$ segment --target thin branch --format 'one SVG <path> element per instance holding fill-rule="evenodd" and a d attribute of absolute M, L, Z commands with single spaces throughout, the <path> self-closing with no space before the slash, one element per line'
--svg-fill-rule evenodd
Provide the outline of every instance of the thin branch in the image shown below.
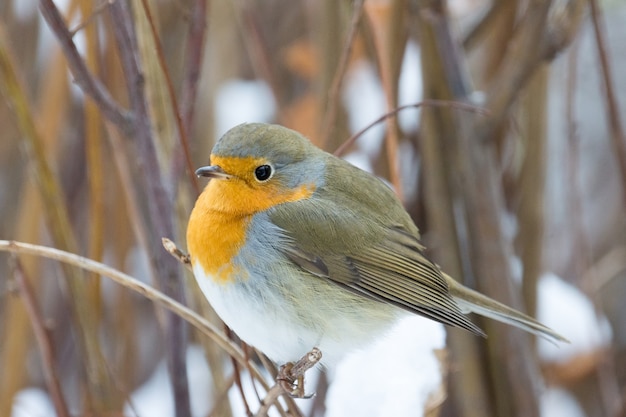
<path fill-rule="evenodd" d="M 17 259 L 16 255 L 12 255 L 11 260 L 16 284 L 29 317 L 41 356 L 45 381 L 57 415 L 63 417 L 69 417 L 70 415 L 59 380 L 57 369 L 54 362 L 53 344 L 44 325 L 44 321 L 32 290 L 20 261 Z"/>
<path fill-rule="evenodd" d="M 52 31 L 56 36 L 67 60 L 69 67 L 76 82 L 81 88 L 83 92 L 94 100 L 105 116 L 127 135 L 132 136 L 134 129 L 134 118 L 131 112 L 121 107 L 113 98 L 103 84 L 93 77 L 89 71 L 84 61 L 80 55 L 72 39 L 73 33 L 68 30 L 67 26 L 57 8 L 52 0 L 40 0 L 39 7 L 44 18 Z"/>
<path fill-rule="evenodd" d="M 180 110 L 182 117 L 183 125 L 188 139 L 191 135 L 196 105 L 196 99 L 198 91 L 198 85 L 205 48 L 204 47 L 207 29 L 207 0 L 195 0 L 194 5 L 189 14 L 190 21 L 185 49 L 185 59 L 183 80 L 182 85 Z M 174 148 L 172 159 L 172 181 L 175 185 L 178 178 L 186 166 L 188 171 L 192 172 L 194 178 L 193 183 L 196 193 L 199 194 L 199 190 L 197 180 L 193 171 L 192 163 L 190 153 L 189 140 L 182 144 L 182 149 L 178 148 Z"/>
<path fill-rule="evenodd" d="M 14 241 L 0 240 L 0 251 L 18 254 L 32 255 L 54 260 L 83 269 L 108 278 L 125 287 L 155 302 L 185 320 L 211 339 L 227 353 L 253 374 L 266 390 L 271 389 L 265 381 L 263 375 L 254 363 L 246 361 L 244 354 L 240 348 L 231 341 L 214 325 L 187 307 L 152 287 L 126 274 L 106 265 L 72 253 L 49 247 Z"/>
<path fill-rule="evenodd" d="M 149 25 L 155 48 L 158 62 L 165 81 L 177 129 L 181 147 L 183 150 L 188 174 L 193 188 L 198 196 L 200 189 L 191 158 L 188 137 L 187 135 L 188 131 L 183 124 L 181 114 L 172 80 L 165 61 L 165 57 L 163 51 L 149 6 L 146 0 L 141 0 L 142 7 Z"/>
<path fill-rule="evenodd" d="M 399 2 L 394 1 L 390 2 L 365 2 L 364 13 L 368 20 L 376 53 L 376 57 L 387 110 L 392 110 L 397 106 L 398 88 L 398 68 L 399 62 L 395 45 L 399 39 L 398 27 L 403 27 L 403 23 L 396 20 L 402 16 L 394 13 Z M 399 128 L 395 117 L 385 118 L 386 127 L 384 144 L 386 152 L 389 177 L 394 189 L 400 200 L 405 199 L 398 158 L 399 140 Z"/>
<path fill-rule="evenodd" d="M 328 142 L 332 133 L 336 119 L 341 87 L 348 65 L 354 43 L 363 12 L 364 0 L 356 0 L 353 5 L 353 13 L 349 31 L 345 41 L 345 45 L 328 95 L 326 110 L 323 117 L 320 147 L 324 149 Z"/>
<path fill-rule="evenodd" d="M 88 25 L 107 8 L 107 7 L 116 0 L 107 0 L 94 7 L 92 12 L 81 22 L 75 27 L 68 32 L 72 35 L 72 39 L 78 32 L 82 30 Z"/>
<path fill-rule="evenodd" d="M 420 102 L 401 106 L 391 110 L 372 122 L 356 133 L 343 143 L 340 147 L 335 150 L 334 155 L 339 156 L 343 155 L 357 139 L 374 126 L 386 120 L 386 119 L 394 116 L 401 111 L 407 109 L 425 107 L 423 106 L 434 107 L 449 107 L 465 111 L 477 113 L 485 116 L 491 114 L 488 110 L 471 104 L 455 101 L 428 99 Z"/>
<path fill-rule="evenodd" d="M 197 87 L 200 75 L 206 35 L 207 23 L 206 17 L 207 13 L 207 0 L 195 0 L 193 10 L 189 13 L 190 21 L 186 47 L 185 74 L 183 81 L 181 96 L 181 105 L 180 107 L 184 126 L 188 135 L 191 132 L 195 110 L 197 91 Z"/>
<path fill-rule="evenodd" d="M 547 30 L 548 17 L 551 1 L 531 1 L 517 31 L 508 48 L 506 54 L 502 60 L 501 70 L 496 73 L 488 91 L 485 106 L 494 113 L 489 118 L 480 122 L 476 130 L 479 134 L 479 139 L 491 138 L 493 133 L 500 125 L 505 118 L 512 104 L 527 81 L 534 71 L 543 54 L 545 34 Z"/>

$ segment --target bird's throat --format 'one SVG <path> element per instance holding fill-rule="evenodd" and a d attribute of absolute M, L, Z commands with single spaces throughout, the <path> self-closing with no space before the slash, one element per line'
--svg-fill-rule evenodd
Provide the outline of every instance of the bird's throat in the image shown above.
<path fill-rule="evenodd" d="M 203 200 L 209 197 L 205 191 L 199 198 L 191 214 L 187 231 L 187 245 L 193 265 L 200 264 L 207 275 L 216 282 L 223 284 L 235 281 L 243 272 L 232 262 L 245 243 L 246 234 L 251 215 L 237 215 L 231 212 L 218 211 L 211 208 L 211 204 Z"/>

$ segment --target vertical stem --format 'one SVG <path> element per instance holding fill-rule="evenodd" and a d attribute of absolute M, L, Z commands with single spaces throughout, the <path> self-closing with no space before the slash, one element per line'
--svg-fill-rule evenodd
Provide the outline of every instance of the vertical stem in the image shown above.
<path fill-rule="evenodd" d="M 525 140 L 526 148 L 520 181 L 520 200 L 518 214 L 520 229 L 519 235 L 523 268 L 522 292 L 528 313 L 532 316 L 536 314 L 537 299 L 536 295 L 538 279 L 542 271 L 543 261 L 544 207 L 544 199 L 546 168 L 546 135 L 547 113 L 547 92 L 549 73 L 549 65 L 543 64 L 533 76 L 526 90 L 525 111 Z"/>
<path fill-rule="evenodd" d="M 178 266 L 174 258 L 166 256 L 159 242 L 162 237 L 175 236 L 173 224 L 174 210 L 171 197 L 167 194 L 157 156 L 145 94 L 144 81 L 133 20 L 127 0 L 119 0 L 111 5 L 110 9 L 116 29 L 115 34 L 123 67 L 127 76 L 130 102 L 136 119 L 135 128 L 135 139 L 137 148 L 137 160 L 146 195 L 151 201 L 147 205 L 151 223 L 147 229 L 152 231 L 150 242 L 150 260 L 154 265 L 155 270 L 159 271 L 159 286 L 162 291 L 176 300 L 184 302 L 183 280 Z M 168 369 L 172 380 L 176 416 L 185 417 L 191 416 L 186 363 L 187 326 L 181 318 L 171 313 L 167 313 L 165 331 L 166 336 Z"/>
<path fill-rule="evenodd" d="M 436 240 L 428 242 L 439 265 L 452 276 L 469 278 L 468 273 L 471 266 L 463 252 L 467 252 L 467 242 L 461 237 L 465 235 L 463 217 L 456 214 L 463 208 L 453 181 L 451 171 L 455 165 L 451 151 L 452 141 L 458 134 L 457 127 L 453 115 L 454 110 L 449 108 L 424 108 L 420 124 L 421 134 L 420 149 L 424 166 L 425 182 L 425 204 L 429 227 Z M 467 417 L 488 417 L 494 414 L 490 406 L 488 386 L 477 339 L 465 332 L 449 329 L 448 334 L 452 360 L 461 371 L 451 379 L 451 392 L 460 413 Z M 446 34 L 446 30 L 440 30 L 446 18 L 445 13 L 437 3 L 422 2 L 417 14 L 421 55 L 421 61 L 425 100 L 433 99 L 452 100 L 457 98 L 449 84 L 449 80 L 441 75 L 447 73 L 443 67 L 446 60 L 440 56 L 446 52 L 439 48 L 441 41 L 438 37 Z M 454 83 L 462 87 L 464 83 L 458 80 Z M 464 92 L 457 89 L 462 98 Z"/>
<path fill-rule="evenodd" d="M 101 122 L 97 105 L 91 100 L 87 98 L 84 108 L 86 154 L 89 197 L 89 219 L 88 223 L 90 227 L 88 251 L 90 258 L 98 261 L 102 259 L 104 248 L 104 203 L 103 199 L 104 193 L 103 168 L 101 146 Z M 98 69 L 98 57 L 97 20 L 94 20 L 83 28 L 86 40 L 86 65 L 92 71 Z M 94 307 L 95 315 L 95 320 L 99 322 L 99 317 L 101 313 L 100 277 L 91 275 L 88 287 L 88 293 L 90 301 Z M 80 2 L 82 16 L 86 18 L 92 14 L 91 2 L 84 0 Z"/>
<path fill-rule="evenodd" d="M 626 204 L 626 136 L 624 132 L 619 114 L 619 107 L 615 95 L 611 70 L 608 55 L 606 49 L 606 42 L 601 11 L 597 0 L 589 0 L 594 31 L 602 74 L 602 80 L 605 88 L 607 109 L 612 142 L 616 156 L 617 161 L 622 179 L 622 195 Z"/>
<path fill-rule="evenodd" d="M 53 402 L 56 414 L 61 417 L 69 417 L 70 415 L 61 387 L 54 359 L 54 354 L 50 338 L 44 326 L 44 321 L 40 310 L 36 302 L 33 290 L 22 266 L 18 258 L 13 258 L 14 275 L 25 307 L 30 320 L 41 356 L 43 364 L 44 377 L 48 391 Z"/>

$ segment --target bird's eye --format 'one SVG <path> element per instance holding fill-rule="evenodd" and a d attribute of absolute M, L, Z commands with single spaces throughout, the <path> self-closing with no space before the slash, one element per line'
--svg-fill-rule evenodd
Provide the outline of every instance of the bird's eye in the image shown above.
<path fill-rule="evenodd" d="M 266 181 L 270 179 L 273 173 L 272 167 L 269 165 L 262 165 L 258 167 L 257 167 L 254 172 L 255 176 L 258 181 L 262 182 Z"/>

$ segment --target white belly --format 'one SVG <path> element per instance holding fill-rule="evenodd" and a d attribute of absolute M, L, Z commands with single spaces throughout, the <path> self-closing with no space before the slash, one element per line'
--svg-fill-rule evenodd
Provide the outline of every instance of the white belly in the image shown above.
<path fill-rule="evenodd" d="M 308 297 L 309 308 L 300 309 L 283 296 L 274 284 L 262 277 L 250 277 L 246 280 L 233 283 L 219 284 L 206 275 L 201 266 L 196 264 L 194 268 L 194 274 L 203 293 L 220 318 L 246 343 L 257 348 L 279 364 L 299 359 L 314 347 L 318 347 L 322 352 L 322 363 L 326 365 L 334 364 L 345 354 L 356 347 L 366 344 L 390 327 L 396 317 L 401 314 L 400 310 L 380 303 L 368 300 L 364 306 L 369 311 L 373 303 L 380 308 L 379 314 L 369 318 L 363 309 L 345 309 L 346 303 L 339 302 L 335 297 L 327 297 L 324 293 L 325 289 L 342 293 L 353 299 L 353 295 L 330 283 L 315 282 L 315 301 Z M 294 276 L 291 280 L 302 280 L 302 277 Z M 306 280 L 316 280 L 321 278 L 307 277 Z M 305 294 L 305 290 L 295 294 Z"/>

